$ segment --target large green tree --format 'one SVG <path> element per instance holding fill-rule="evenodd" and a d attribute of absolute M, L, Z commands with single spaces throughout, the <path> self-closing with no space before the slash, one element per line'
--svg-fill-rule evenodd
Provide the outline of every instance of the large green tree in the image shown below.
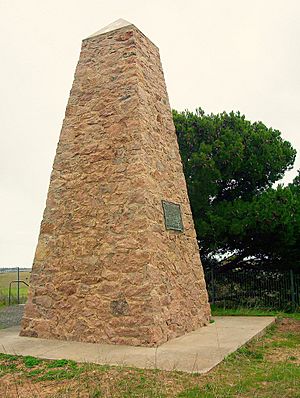
<path fill-rule="evenodd" d="M 219 266 L 229 268 L 250 266 L 280 268 L 295 267 L 299 266 L 300 206 L 300 177 L 286 187 L 280 185 L 276 188 L 272 188 L 293 165 L 296 153 L 291 144 L 282 138 L 280 131 L 267 127 L 261 122 L 251 122 L 239 113 L 206 114 L 199 108 L 195 113 L 174 111 L 173 115 L 181 154 L 198 238 L 201 245 L 203 262 L 206 266 L 216 260 Z"/>

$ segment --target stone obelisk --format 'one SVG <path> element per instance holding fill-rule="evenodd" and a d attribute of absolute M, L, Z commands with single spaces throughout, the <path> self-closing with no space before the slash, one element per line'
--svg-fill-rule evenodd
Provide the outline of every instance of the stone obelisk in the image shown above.
<path fill-rule="evenodd" d="M 136 345 L 155 346 L 207 324 L 210 314 L 207 294 L 179 150 L 159 55 L 158 48 L 132 24 L 123 20 L 119 20 L 83 41 L 80 57 L 76 70 L 57 149 L 31 277 L 29 297 L 22 323 L 21 335 L 56 339 Z"/>

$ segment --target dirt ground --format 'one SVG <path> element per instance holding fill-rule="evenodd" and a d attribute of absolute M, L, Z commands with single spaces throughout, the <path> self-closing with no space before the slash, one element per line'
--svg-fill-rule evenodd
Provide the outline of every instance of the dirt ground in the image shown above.
<path fill-rule="evenodd" d="M 24 303 L 19 305 L 6 306 L 1 308 L 0 309 L 0 328 L 7 328 L 13 326 L 19 325 L 23 316 L 24 308 Z"/>

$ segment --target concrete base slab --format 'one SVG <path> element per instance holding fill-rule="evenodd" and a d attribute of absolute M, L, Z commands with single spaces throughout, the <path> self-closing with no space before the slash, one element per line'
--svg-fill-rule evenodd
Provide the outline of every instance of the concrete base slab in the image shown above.
<path fill-rule="evenodd" d="M 101 364 L 131 366 L 141 368 L 156 368 L 169 371 L 173 370 L 203 373 L 207 372 L 218 364 L 228 355 L 236 350 L 250 340 L 263 334 L 264 330 L 275 321 L 275 317 L 214 317 L 215 322 L 188 334 L 172 340 L 156 348 L 127 346 L 122 345 L 97 344 L 68 341 L 47 340 L 36 338 L 23 337 L 19 336 L 19 326 L 0 330 L 0 352 L 15 355 L 28 355 L 45 359 L 68 359 L 80 362 L 87 362 Z"/>

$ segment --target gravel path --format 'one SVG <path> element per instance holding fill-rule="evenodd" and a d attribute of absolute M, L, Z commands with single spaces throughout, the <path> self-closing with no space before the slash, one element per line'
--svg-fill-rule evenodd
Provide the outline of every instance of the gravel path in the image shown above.
<path fill-rule="evenodd" d="M 11 305 L 13 306 L 8 306 L 1 308 L 0 309 L 0 329 L 3 328 L 7 328 L 13 326 L 19 325 L 21 321 L 23 314 L 24 309 L 24 305 Z"/>

